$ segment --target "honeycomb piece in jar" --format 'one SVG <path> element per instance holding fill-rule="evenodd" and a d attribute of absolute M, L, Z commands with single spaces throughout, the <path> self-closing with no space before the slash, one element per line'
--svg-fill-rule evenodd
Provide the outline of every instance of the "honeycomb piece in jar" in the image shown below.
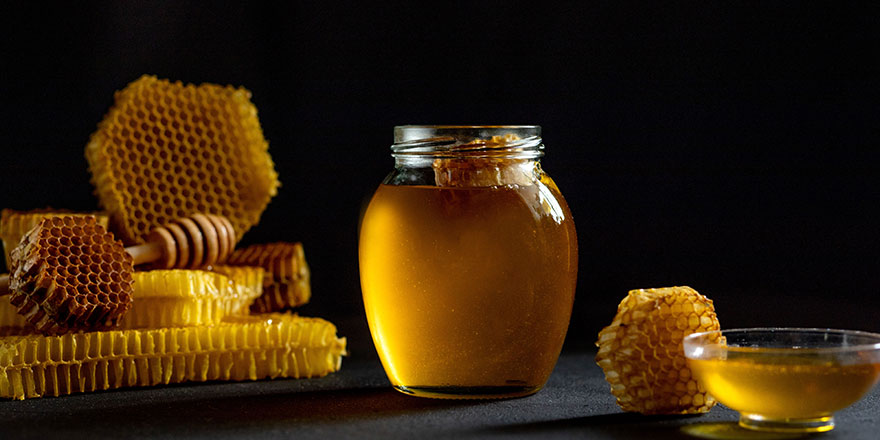
<path fill-rule="evenodd" d="M 279 311 L 296 307 L 308 302 L 311 295 L 309 267 L 306 262 L 302 243 L 277 242 L 266 244 L 258 244 L 235 250 L 226 262 L 227 266 L 258 266 L 264 268 L 266 272 L 263 284 L 263 294 L 252 303 L 250 310 L 254 313 L 265 313 Z M 221 266 L 214 269 L 222 273 L 225 269 Z"/>
<path fill-rule="evenodd" d="M 465 157 L 443 158 L 434 159 L 432 166 L 434 173 L 436 187 L 486 187 L 512 185 L 525 186 L 535 184 L 535 164 L 530 160 L 499 157 L 466 157 L 469 151 L 485 148 L 498 148 L 519 140 L 519 136 L 512 134 L 501 136 L 493 136 L 487 139 L 476 140 L 467 144 L 457 145 L 453 150 L 461 151 Z"/>
<path fill-rule="evenodd" d="M 133 267 L 132 258 L 118 241 L 91 216 L 61 216 L 42 219 L 36 227 L 26 234 L 19 245 L 11 252 L 12 268 L 9 286 L 11 293 L 10 302 L 37 331 L 48 334 L 58 334 L 70 331 L 112 328 L 131 306 L 132 278 Z"/>
<path fill-rule="evenodd" d="M 631 290 L 621 302 L 613 322 L 599 333 L 596 362 L 602 368 L 620 407 L 626 411 L 648 414 L 680 414 L 703 413 L 708 411 L 717 403 L 692 374 L 687 365 L 682 342 L 683 338 L 692 333 L 719 330 L 720 326 L 714 308 L 713 302 L 690 287 L 679 286 L 664 288 Z"/>
<path fill-rule="evenodd" d="M 199 270 L 175 269 L 163 270 L 136 271 L 133 275 L 132 307 L 119 322 L 120 329 L 176 327 L 219 324 L 225 317 L 248 312 L 248 308 L 255 298 L 261 294 L 262 289 L 256 290 L 250 286 L 237 282 L 232 277 L 214 272 Z M 261 282 L 263 270 L 259 268 L 258 268 Z"/>
<path fill-rule="evenodd" d="M 157 79 L 153 76 L 145 75 L 115 94 L 115 102 L 90 138 L 85 150 L 93 185 L 102 207 L 110 213 L 112 230 L 128 245 L 142 244 L 154 228 L 197 212 L 225 216 L 234 226 L 237 242 L 257 221 L 280 186 L 249 90 L 211 84 L 196 85 Z"/>
<path fill-rule="evenodd" d="M 54 336 L 32 335 L 0 337 L 0 398 L 23 399 L 135 387 L 188 382 L 257 380 L 261 379 L 321 377 L 340 369 L 342 358 L 346 353 L 346 338 L 337 336 L 336 327 L 328 321 L 318 318 L 301 317 L 294 314 L 268 314 L 256 316 L 238 316 L 217 325 L 82 332 Z"/>
<path fill-rule="evenodd" d="M 93 212 L 87 213 L 76 213 L 71 211 L 48 208 L 26 211 L 20 211 L 9 209 L 3 209 L 0 213 L 0 238 L 3 244 L 7 270 L 11 272 L 11 267 L 10 254 L 13 248 L 18 245 L 21 238 L 35 226 L 42 219 L 46 217 L 55 217 L 64 215 L 75 216 L 81 216 L 90 215 L 95 217 L 98 224 L 105 228 L 108 226 L 109 217 L 104 213 Z"/>

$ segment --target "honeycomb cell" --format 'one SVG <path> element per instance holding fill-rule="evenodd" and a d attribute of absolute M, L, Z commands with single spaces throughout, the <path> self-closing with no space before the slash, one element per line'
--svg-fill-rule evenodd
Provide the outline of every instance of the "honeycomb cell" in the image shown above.
<path fill-rule="evenodd" d="M 126 252 L 121 243 L 98 224 L 94 216 L 45 217 L 21 239 L 21 244 L 11 252 L 10 302 L 27 321 L 39 331 L 48 334 L 61 334 L 69 331 L 102 329 L 114 327 L 119 319 L 131 307 L 131 290 L 133 266 L 131 256 Z M 110 290 L 118 295 L 118 301 L 100 301 L 100 294 Z M 92 231 L 88 237 L 65 236 L 76 232 Z M 105 254 L 112 257 L 112 264 L 94 262 L 103 261 Z M 107 277 L 115 281 L 109 285 L 104 281 Z"/>
<path fill-rule="evenodd" d="M 142 244 L 152 228 L 198 211 L 226 216 L 232 223 L 238 239 L 256 223 L 280 184 L 249 93 L 246 89 L 210 84 L 194 85 L 143 76 L 116 94 L 114 104 L 91 137 L 85 152 L 94 185 L 102 207 L 111 213 L 113 229 L 126 244 Z"/>
<path fill-rule="evenodd" d="M 308 303 L 311 294 L 310 283 L 310 271 L 305 259 L 302 243 L 275 242 L 277 243 L 259 244 L 236 250 L 225 263 L 229 266 L 258 266 L 264 268 L 267 273 L 264 279 L 262 295 L 256 299 L 250 308 L 252 313 L 266 313 L 289 309 Z M 216 270 L 222 273 L 227 269 L 219 266 Z"/>

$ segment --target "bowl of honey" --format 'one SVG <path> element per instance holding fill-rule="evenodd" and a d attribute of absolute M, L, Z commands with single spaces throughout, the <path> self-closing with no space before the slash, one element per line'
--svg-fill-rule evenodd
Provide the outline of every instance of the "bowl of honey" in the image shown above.
<path fill-rule="evenodd" d="M 855 403 L 871 390 L 880 377 L 880 334 L 849 330 L 786 328 L 751 328 L 695 333 L 684 338 L 683 345 L 688 365 L 694 375 L 713 397 L 726 406 L 740 413 L 739 426 L 753 430 L 798 433 L 829 431 L 834 428 L 834 413 Z"/>

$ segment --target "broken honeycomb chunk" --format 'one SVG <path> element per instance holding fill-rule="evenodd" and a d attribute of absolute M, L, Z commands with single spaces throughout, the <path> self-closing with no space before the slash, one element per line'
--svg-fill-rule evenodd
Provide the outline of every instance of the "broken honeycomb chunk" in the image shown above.
<path fill-rule="evenodd" d="M 90 216 L 79 217 L 63 216 L 42 219 L 38 225 L 27 234 L 11 254 L 13 268 L 10 279 L 10 302 L 38 331 L 49 334 L 78 330 L 113 328 L 120 317 L 131 307 L 132 259 L 119 242 Z"/>
<path fill-rule="evenodd" d="M 231 277 L 218 273 L 199 270 L 165 270 L 139 271 L 133 274 L 132 308 L 119 323 L 119 328 L 155 328 L 219 324 L 224 317 L 236 314 L 247 313 L 248 308 L 255 298 L 260 295 L 261 290 L 255 291 L 248 286 L 235 282 Z"/>
<path fill-rule="evenodd" d="M 485 187 L 511 185 L 525 186 L 534 184 L 536 177 L 535 169 L 536 165 L 532 159 L 517 159 L 501 157 L 467 157 L 470 151 L 488 148 L 502 148 L 521 139 L 512 133 L 504 136 L 493 136 L 488 139 L 479 139 L 463 145 L 457 145 L 452 149 L 461 153 L 462 157 L 446 158 L 436 158 L 431 165 L 434 171 L 436 187 Z"/>
<path fill-rule="evenodd" d="M 232 222 L 238 239 L 256 223 L 280 184 L 249 92 L 243 88 L 210 84 L 195 85 L 166 81 L 146 74 L 115 94 L 115 102 L 92 135 L 85 151 L 93 184 L 102 207 L 110 213 L 113 230 L 127 244 L 142 244 L 153 228 L 196 212 L 223 215 Z"/>
<path fill-rule="evenodd" d="M 256 316 L 241 316 L 217 325 L 154 329 L 82 332 L 53 336 L 32 335 L 0 337 L 0 397 L 16 399 L 66 395 L 83 392 L 194 381 L 232 380 L 237 381 L 271 378 L 299 378 L 318 377 L 339 370 L 347 339 L 337 336 L 336 328 L 332 323 L 318 318 L 306 318 L 291 314 L 268 314 Z"/>
<path fill-rule="evenodd" d="M 307 303 L 311 295 L 310 282 L 310 271 L 305 259 L 302 243 L 275 242 L 275 243 L 253 245 L 234 251 L 227 261 L 227 266 L 235 266 L 239 265 L 263 267 L 266 271 L 266 275 L 264 279 L 262 295 L 256 299 L 250 308 L 251 312 L 258 313 L 264 313 L 283 310 L 299 306 Z M 224 272 L 224 266 L 214 268 L 220 272 Z"/>
<path fill-rule="evenodd" d="M 599 333 L 597 363 L 603 370 L 618 404 L 623 410 L 648 414 L 682 414 L 707 412 L 716 402 L 693 376 L 687 366 L 682 343 L 683 338 L 691 333 L 718 330 L 720 326 L 714 308 L 713 302 L 690 287 L 682 286 L 665 288 L 632 290 L 621 302 L 613 322 Z"/>
<path fill-rule="evenodd" d="M 103 213 L 76 213 L 66 210 L 59 210 L 48 208 L 28 211 L 19 211 L 8 209 L 3 209 L 0 213 L 0 238 L 3 244 L 7 270 L 11 272 L 11 267 L 10 254 L 13 248 L 18 245 L 21 238 L 35 226 L 42 219 L 46 217 L 55 217 L 64 215 L 71 216 L 79 216 L 90 215 L 95 217 L 98 224 L 105 228 L 108 226 L 109 217 Z"/>

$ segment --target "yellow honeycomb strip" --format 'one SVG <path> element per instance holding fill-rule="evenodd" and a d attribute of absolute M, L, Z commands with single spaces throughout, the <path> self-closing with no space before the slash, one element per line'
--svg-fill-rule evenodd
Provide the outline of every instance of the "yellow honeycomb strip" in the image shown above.
<path fill-rule="evenodd" d="M 98 224 L 107 229 L 109 221 L 109 216 L 104 213 L 93 212 L 89 213 L 74 213 L 61 210 L 49 210 L 17 211 L 9 209 L 3 209 L 0 213 L 0 239 L 2 239 L 5 256 L 7 271 L 11 271 L 11 263 L 10 254 L 13 248 L 17 246 L 24 235 L 32 229 L 44 218 L 48 217 L 71 216 L 84 216 L 89 215 L 95 217 Z"/>
<path fill-rule="evenodd" d="M 150 386 L 191 381 L 225 380 L 230 381 L 255 380 L 267 378 L 298 378 L 319 377 L 339 370 L 347 341 L 337 336 L 335 326 L 328 321 L 289 314 L 267 314 L 248 317 L 241 316 L 220 325 L 142 330 L 103 331 L 52 336 L 33 335 L 0 337 L 0 397 L 18 399 L 62 395 L 139 386 Z"/>
<path fill-rule="evenodd" d="M 261 294 L 262 268 L 249 268 L 237 272 L 234 278 L 219 273 L 197 270 L 159 270 L 134 272 L 133 295 L 133 306 L 120 322 L 120 328 L 126 329 L 139 328 L 154 328 L 218 324 L 225 316 L 246 313 L 253 300 Z M 260 279 L 259 284 L 253 279 Z"/>

